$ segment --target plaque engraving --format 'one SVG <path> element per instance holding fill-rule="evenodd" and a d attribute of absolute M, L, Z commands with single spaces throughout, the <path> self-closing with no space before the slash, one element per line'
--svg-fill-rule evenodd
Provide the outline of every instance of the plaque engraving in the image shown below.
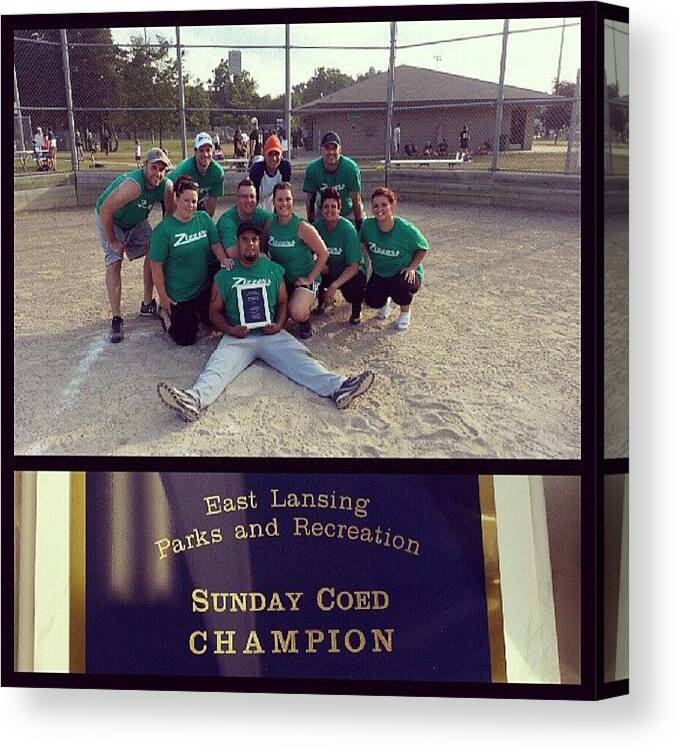
<path fill-rule="evenodd" d="M 236 289 L 241 324 L 248 328 L 253 329 L 264 327 L 271 324 L 271 318 L 266 291 L 266 287 L 262 284 L 248 284 L 239 286 Z"/>

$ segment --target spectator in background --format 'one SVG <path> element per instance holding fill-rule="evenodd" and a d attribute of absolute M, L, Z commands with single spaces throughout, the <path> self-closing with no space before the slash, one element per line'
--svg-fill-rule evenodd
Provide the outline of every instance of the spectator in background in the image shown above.
<path fill-rule="evenodd" d="M 400 123 L 397 123 L 393 131 L 393 152 L 396 156 L 400 153 L 401 145 L 401 130 Z"/>
<path fill-rule="evenodd" d="M 137 167 L 141 167 L 142 162 L 141 157 L 141 145 L 139 139 L 135 139 L 134 155 L 135 161 Z"/>
<path fill-rule="evenodd" d="M 42 163 L 43 137 L 42 128 L 38 126 L 33 137 L 33 148 L 34 156 L 36 163 L 36 169 L 39 171 Z"/>
<path fill-rule="evenodd" d="M 263 146 L 263 136 L 259 128 L 257 117 L 252 117 L 250 122 L 251 128 L 249 136 L 249 144 L 248 157 L 250 161 L 249 167 L 256 161 L 261 161 L 263 158 L 262 152 Z"/>
<path fill-rule="evenodd" d="M 281 182 L 290 182 L 292 173 L 292 168 L 289 160 L 282 158 L 282 144 L 277 135 L 270 135 L 266 141 L 263 148 L 264 160 L 253 163 L 249 171 L 249 176 L 255 186 L 258 206 L 269 211 L 273 211 L 273 192 L 275 185 Z"/>
<path fill-rule="evenodd" d="M 444 136 L 441 141 L 438 145 L 438 152 L 441 157 L 445 157 L 449 156 L 449 146 Z"/>
<path fill-rule="evenodd" d="M 470 138 L 470 134 L 468 126 L 464 125 L 460 133 L 459 138 L 460 159 L 466 160 L 469 154 Z"/>
<path fill-rule="evenodd" d="M 77 158 L 79 162 L 84 158 L 84 150 L 82 137 L 80 131 L 76 130 L 75 134 L 76 148 Z"/>
<path fill-rule="evenodd" d="M 240 151 L 241 147 L 241 129 L 238 127 L 236 127 L 233 138 L 233 158 L 239 158 Z"/>
<path fill-rule="evenodd" d="M 55 133 L 51 127 L 48 132 L 48 161 L 49 165 L 52 170 L 56 171 L 57 167 L 57 139 Z"/>

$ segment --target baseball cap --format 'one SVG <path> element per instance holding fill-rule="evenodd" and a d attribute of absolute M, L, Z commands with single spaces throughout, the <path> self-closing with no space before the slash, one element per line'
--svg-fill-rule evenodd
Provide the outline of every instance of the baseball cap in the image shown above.
<path fill-rule="evenodd" d="M 280 140 L 275 134 L 268 137 L 264 145 L 263 151 L 265 156 L 272 151 L 279 151 L 282 155 L 282 145 Z"/>
<path fill-rule="evenodd" d="M 194 148 L 197 149 L 201 148 L 203 145 L 208 144 L 213 146 L 213 142 L 211 137 L 209 133 L 205 132 L 202 132 L 197 134 L 194 140 Z"/>
<path fill-rule="evenodd" d="M 333 131 L 329 131 L 322 136 L 321 142 L 321 146 L 332 144 L 341 145 L 341 140 L 337 133 Z"/>
<path fill-rule="evenodd" d="M 171 162 L 169 158 L 165 152 L 161 149 L 156 147 L 149 150 L 146 156 L 145 161 L 151 163 L 159 161 L 163 162 L 167 167 L 172 167 Z"/>
<path fill-rule="evenodd" d="M 238 226 L 236 234 L 238 238 L 245 232 L 250 231 L 255 232 L 257 236 L 261 236 L 261 229 L 257 226 L 251 222 L 243 221 Z"/>

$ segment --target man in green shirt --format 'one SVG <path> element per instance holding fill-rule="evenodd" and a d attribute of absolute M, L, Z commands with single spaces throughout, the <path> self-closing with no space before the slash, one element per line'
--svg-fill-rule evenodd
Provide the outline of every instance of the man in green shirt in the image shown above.
<path fill-rule="evenodd" d="M 99 197 L 96 203 L 94 213 L 99 238 L 104 251 L 106 267 L 105 282 L 112 313 L 111 343 L 120 343 L 123 338 L 123 320 L 121 316 L 121 268 L 124 255 L 130 260 L 144 257 L 143 279 L 144 285 L 144 295 L 140 312 L 142 316 L 153 316 L 157 314 L 157 307 L 153 295 L 153 282 L 147 255 L 151 231 L 147 218 L 154 204 L 164 199 L 168 206 L 174 206 L 172 183 L 165 174 L 171 163 L 166 153 L 161 148 L 153 148 L 148 152 L 142 168 L 121 175 L 113 181 Z"/>
<path fill-rule="evenodd" d="M 237 240 L 237 229 L 241 222 L 248 222 L 254 224 L 260 229 L 273 217 L 273 213 L 257 206 L 257 197 L 255 184 L 251 179 L 246 178 L 239 182 L 236 191 L 236 204 L 221 215 L 217 223 L 217 228 L 222 246 L 230 257 L 235 257 Z"/>
<path fill-rule="evenodd" d="M 180 175 L 189 175 L 199 185 L 198 210 L 205 211 L 213 218 L 218 197 L 223 196 L 224 173 L 223 167 L 213 159 L 214 147 L 211 136 L 206 132 L 201 132 L 194 138 L 194 155 L 182 161 L 174 167 L 168 176 L 174 183 Z"/>
<path fill-rule="evenodd" d="M 321 142 L 322 156 L 310 162 L 306 169 L 303 189 L 306 194 L 307 220 L 312 224 L 316 217 L 316 209 L 320 208 L 319 198 L 322 191 L 328 187 L 333 187 L 339 192 L 341 199 L 341 216 L 349 216 L 352 212 L 357 230 L 360 231 L 363 215 L 363 209 L 361 195 L 361 176 L 358 164 L 342 154 L 340 137 L 335 132 L 331 131 L 322 136 Z"/>
<path fill-rule="evenodd" d="M 228 384 L 258 358 L 296 382 L 324 397 L 331 398 L 338 409 L 345 409 L 354 398 L 369 390 L 375 376 L 370 370 L 348 378 L 329 372 L 309 351 L 304 345 L 284 329 L 287 318 L 287 293 L 281 266 L 260 254 L 259 239 L 262 230 L 250 223 L 243 223 L 238 226 L 236 262 L 231 270 L 223 269 L 218 272 L 213 283 L 210 305 L 210 321 L 224 335 L 192 389 L 184 390 L 160 382 L 157 393 L 165 404 L 176 411 L 188 422 L 197 421 L 205 409 L 215 401 Z M 260 327 L 246 326 L 241 319 L 237 288 L 253 284 L 260 288 L 265 296 L 271 320 Z"/>

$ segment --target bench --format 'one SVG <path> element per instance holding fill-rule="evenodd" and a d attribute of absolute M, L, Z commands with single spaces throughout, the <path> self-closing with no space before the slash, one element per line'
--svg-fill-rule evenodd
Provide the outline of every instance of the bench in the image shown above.
<path fill-rule="evenodd" d="M 14 150 L 14 159 L 19 159 L 23 170 L 26 171 L 28 161 L 34 159 L 34 150 Z M 41 150 L 40 163 L 41 166 L 46 166 L 47 164 L 49 152 L 45 149 Z"/>
<path fill-rule="evenodd" d="M 240 171 L 246 171 L 249 162 L 248 158 L 232 158 L 228 159 L 224 158 L 225 159 L 218 160 L 218 163 L 225 167 L 230 167 L 236 169 Z"/>
<path fill-rule="evenodd" d="M 458 158 L 440 159 L 442 158 L 432 159 L 425 159 L 414 158 L 410 159 L 392 159 L 389 164 L 399 168 L 400 165 L 421 166 L 428 166 L 441 164 L 450 167 L 456 164 L 465 163 L 465 159 Z M 385 164 L 385 160 L 381 160 L 381 164 Z"/>

